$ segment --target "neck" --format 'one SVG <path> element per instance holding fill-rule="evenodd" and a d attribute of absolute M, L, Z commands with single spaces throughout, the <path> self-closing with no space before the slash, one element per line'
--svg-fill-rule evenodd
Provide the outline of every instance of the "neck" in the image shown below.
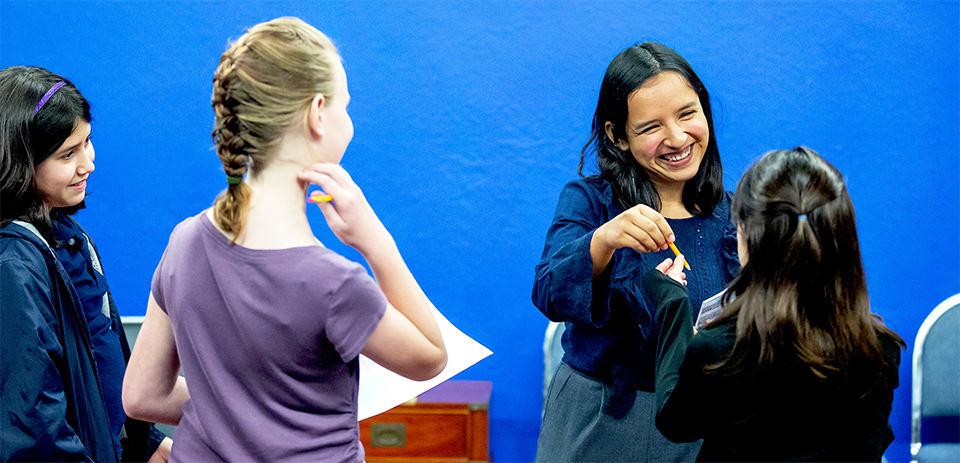
<path fill-rule="evenodd" d="M 306 194 L 309 186 L 298 181 L 297 176 L 308 164 L 303 154 L 303 150 L 294 143 L 282 143 L 272 161 L 255 175 L 249 175 L 247 182 L 250 192 L 243 233 L 236 242 L 242 246 L 257 249 L 281 249 L 293 247 L 316 245 L 317 242 L 306 216 Z"/>
<path fill-rule="evenodd" d="M 666 218 L 671 218 L 676 219 L 693 217 L 692 215 L 685 207 L 683 203 L 683 190 L 685 183 L 673 183 L 669 184 L 655 184 L 661 203 L 661 208 L 660 213 Z"/>

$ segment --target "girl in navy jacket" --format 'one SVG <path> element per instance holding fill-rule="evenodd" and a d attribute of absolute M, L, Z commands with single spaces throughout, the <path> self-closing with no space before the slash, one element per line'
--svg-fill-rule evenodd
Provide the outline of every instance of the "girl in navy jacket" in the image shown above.
<path fill-rule="evenodd" d="M 0 70 L 0 202 L 0 322 L 0 461 L 145 461 L 149 457 L 164 459 L 172 442 L 146 423 L 127 419 L 121 403 L 121 386 L 130 350 L 94 243 L 71 215 L 84 206 L 87 180 L 93 171 L 95 154 L 90 135 L 90 105 L 70 81 L 41 68 L 17 66 Z"/>

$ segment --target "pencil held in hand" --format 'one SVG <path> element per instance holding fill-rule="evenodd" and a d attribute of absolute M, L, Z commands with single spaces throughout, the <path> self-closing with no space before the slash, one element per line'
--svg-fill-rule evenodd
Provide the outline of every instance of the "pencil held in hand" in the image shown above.
<path fill-rule="evenodd" d="M 670 249 L 674 252 L 676 256 L 680 256 L 681 253 L 675 245 L 675 244 L 671 242 L 672 243 L 668 243 Z M 687 260 L 685 258 L 684 261 L 684 268 L 687 270 L 691 270 L 691 268 Z"/>
<path fill-rule="evenodd" d="M 325 194 L 319 191 L 314 191 L 308 199 L 307 201 L 315 203 L 326 202 L 332 201 L 332 196 Z"/>

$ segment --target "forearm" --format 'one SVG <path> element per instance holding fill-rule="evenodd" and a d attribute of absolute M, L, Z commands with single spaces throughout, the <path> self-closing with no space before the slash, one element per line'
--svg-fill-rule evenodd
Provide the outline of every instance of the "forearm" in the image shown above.
<path fill-rule="evenodd" d="M 381 241 L 381 245 L 376 250 L 363 253 L 379 286 L 387 298 L 388 302 L 402 314 L 436 347 L 445 351 L 440 331 L 425 295 L 403 259 L 393 239 L 390 237 Z"/>
<path fill-rule="evenodd" d="M 657 305 L 655 318 L 659 329 L 656 363 L 656 382 L 655 386 L 657 407 L 656 425 L 662 434 L 670 440 L 676 442 L 689 442 L 700 438 L 698 422 L 690 419 L 698 415 L 696 394 L 703 391 L 690 390 L 689 377 L 683 378 L 682 372 L 690 342 L 693 336 L 693 322 L 690 316 L 690 305 L 686 288 L 656 270 L 652 270 L 643 276 L 644 289 Z"/>

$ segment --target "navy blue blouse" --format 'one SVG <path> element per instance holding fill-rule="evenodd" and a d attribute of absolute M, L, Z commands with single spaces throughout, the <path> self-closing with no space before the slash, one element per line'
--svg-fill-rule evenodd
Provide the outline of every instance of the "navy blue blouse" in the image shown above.
<path fill-rule="evenodd" d="M 109 313 L 104 313 L 105 296 L 108 288 L 106 280 L 99 262 L 92 259 L 86 236 L 75 222 L 65 217 L 54 214 L 52 223 L 54 235 L 57 241 L 54 250 L 59 260 L 70 277 L 79 297 L 86 319 L 93 347 L 103 400 L 106 405 L 111 427 L 118 453 L 120 452 L 120 433 L 126 419 L 121 397 L 123 379 L 125 371 L 125 364 L 118 334 L 112 331 Z"/>
<path fill-rule="evenodd" d="M 655 307 L 644 295 L 641 279 L 645 272 L 674 254 L 669 250 L 642 254 L 627 248 L 617 250 L 604 273 L 594 279 L 589 248 L 593 233 L 597 228 L 623 212 L 614 204 L 610 185 L 602 178 L 590 177 L 569 182 L 561 192 L 552 225 L 548 230 L 542 257 L 536 268 L 536 277 L 532 293 L 533 302 L 550 320 L 567 322 L 563 336 L 564 362 L 577 371 L 613 386 L 611 399 L 627 393 L 626 400 L 632 403 L 632 389 L 653 392 L 657 334 Z M 667 219 L 676 237 L 675 243 L 692 267 L 686 273 L 692 306 L 697 310 L 702 301 L 721 291 L 739 271 L 735 229 L 730 220 L 730 193 L 726 193 L 712 214 L 684 219 Z"/>

